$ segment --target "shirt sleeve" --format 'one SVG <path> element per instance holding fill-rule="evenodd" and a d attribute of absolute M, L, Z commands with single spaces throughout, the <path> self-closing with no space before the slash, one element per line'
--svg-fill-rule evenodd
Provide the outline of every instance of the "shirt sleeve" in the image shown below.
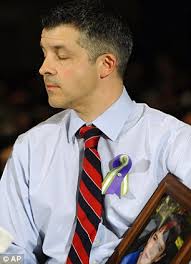
<path fill-rule="evenodd" d="M 162 164 L 166 164 L 167 170 L 182 180 L 184 184 L 191 188 L 191 165 L 190 160 L 191 162 L 191 126 L 183 123 L 184 122 L 180 122 L 181 126 L 178 128 L 174 129 L 174 130 L 169 138 L 167 145 L 167 147 L 164 152 Z"/>
<path fill-rule="evenodd" d="M 13 237 L 13 241 L 5 253 L 16 254 L 24 254 L 24 263 L 38 263 L 37 258 L 39 253 L 40 245 L 40 241 L 38 233 L 33 220 L 32 212 L 30 207 L 29 190 L 30 181 L 29 174 L 29 153 L 27 145 L 26 139 L 20 136 L 15 143 L 13 149 L 12 153 L 9 158 L 5 167 L 0 183 L 0 192 L 1 196 L 0 203 L 1 213 L 0 222 L 0 226 L 7 230 Z"/>

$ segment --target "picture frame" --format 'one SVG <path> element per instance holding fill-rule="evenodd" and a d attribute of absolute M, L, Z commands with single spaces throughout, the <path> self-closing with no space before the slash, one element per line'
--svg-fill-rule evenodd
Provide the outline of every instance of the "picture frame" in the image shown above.
<path fill-rule="evenodd" d="M 153 238 L 154 230 L 165 230 L 165 236 L 168 232 L 168 237 L 165 243 L 168 241 L 172 240 L 172 230 L 176 229 L 178 233 L 174 231 L 174 241 L 169 242 L 169 244 L 165 244 L 166 252 L 156 261 L 151 263 L 156 263 L 187 264 L 191 258 L 191 190 L 186 186 L 175 175 L 168 173 L 161 182 L 158 187 L 149 200 L 134 222 L 131 228 L 128 229 L 123 236 L 121 241 L 109 259 L 107 260 L 106 264 L 120 264 L 122 260 L 126 256 L 130 256 L 134 252 L 142 250 L 141 254 L 144 258 L 144 250 L 148 250 L 148 245 Z M 177 249 L 173 254 L 170 250 L 170 245 L 172 249 L 172 246 Z M 145 238 L 145 246 L 142 245 L 142 249 L 140 244 Z M 127 263 L 133 263 L 132 261 Z M 161 260 L 162 257 L 164 261 Z"/>

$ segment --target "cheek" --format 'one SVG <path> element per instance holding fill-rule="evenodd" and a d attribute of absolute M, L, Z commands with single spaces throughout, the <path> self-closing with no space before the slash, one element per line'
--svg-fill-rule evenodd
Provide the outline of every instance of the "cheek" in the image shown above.
<path fill-rule="evenodd" d="M 76 83 L 79 85 L 90 85 L 92 81 L 94 81 L 96 78 L 95 70 L 90 67 L 92 66 L 88 64 L 83 62 L 78 63 L 65 65 L 60 65 L 60 68 L 58 69 L 59 73 L 59 78 L 63 84 L 63 85 L 67 83 L 71 85 L 75 85 Z"/>
<path fill-rule="evenodd" d="M 59 70 L 61 77 L 62 78 L 67 77 L 65 78 L 69 77 L 73 79 L 70 80 L 76 79 L 79 79 L 83 77 L 84 77 L 86 71 L 84 66 L 80 65 L 75 65 L 75 68 L 74 66 L 72 67 L 63 68 Z"/>
<path fill-rule="evenodd" d="M 78 78 L 82 80 L 83 80 L 84 76 L 86 78 L 92 78 L 92 77 L 94 74 L 94 67 L 89 62 L 85 61 L 81 61 L 81 62 L 76 63 L 74 68 L 73 69 L 74 77 L 75 75 L 77 79 Z"/>
<path fill-rule="evenodd" d="M 60 79 L 61 79 L 65 77 L 67 78 L 68 77 L 73 77 L 75 74 L 75 70 L 76 66 L 71 63 L 72 62 L 68 60 L 68 61 L 59 62 L 61 63 L 59 64 L 57 70 L 58 68 L 58 72 Z"/>
<path fill-rule="evenodd" d="M 154 242 L 153 238 L 150 238 L 147 243 L 146 247 L 149 248 L 153 248 L 154 244 Z"/>
<path fill-rule="evenodd" d="M 73 71 L 70 69 L 66 69 L 62 71 L 62 76 L 65 77 L 69 77 L 73 76 Z"/>

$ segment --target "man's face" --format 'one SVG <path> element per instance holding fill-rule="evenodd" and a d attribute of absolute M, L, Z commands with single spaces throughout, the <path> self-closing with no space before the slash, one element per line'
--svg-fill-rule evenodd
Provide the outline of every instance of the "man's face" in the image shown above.
<path fill-rule="evenodd" d="M 165 244 L 163 236 L 164 230 L 165 229 L 160 229 L 154 233 L 149 239 L 144 249 L 139 258 L 139 261 L 136 263 L 143 264 L 150 264 L 155 262 L 159 260 L 163 253 L 165 249 Z"/>
<path fill-rule="evenodd" d="M 81 107 L 88 107 L 88 103 L 92 102 L 97 85 L 98 77 L 96 62 L 93 64 L 89 59 L 87 50 L 81 47 L 79 43 L 80 35 L 79 31 L 70 25 L 61 25 L 51 29 L 43 29 L 41 37 L 41 45 L 44 55 L 44 61 L 39 71 L 43 77 L 48 95 L 50 105 L 57 108 L 71 108 L 78 111 Z"/>

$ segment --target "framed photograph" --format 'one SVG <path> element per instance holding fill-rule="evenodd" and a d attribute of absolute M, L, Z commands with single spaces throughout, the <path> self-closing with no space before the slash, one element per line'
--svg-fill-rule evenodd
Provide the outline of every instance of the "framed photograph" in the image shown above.
<path fill-rule="evenodd" d="M 132 226 L 124 235 L 120 243 L 106 263 L 109 264 L 135 264 L 133 263 L 142 264 L 149 264 L 154 263 L 167 264 L 171 263 L 172 264 L 187 264 L 191 258 L 191 190 L 184 185 L 177 177 L 169 173 L 161 182 L 159 186 L 136 219 Z"/>

